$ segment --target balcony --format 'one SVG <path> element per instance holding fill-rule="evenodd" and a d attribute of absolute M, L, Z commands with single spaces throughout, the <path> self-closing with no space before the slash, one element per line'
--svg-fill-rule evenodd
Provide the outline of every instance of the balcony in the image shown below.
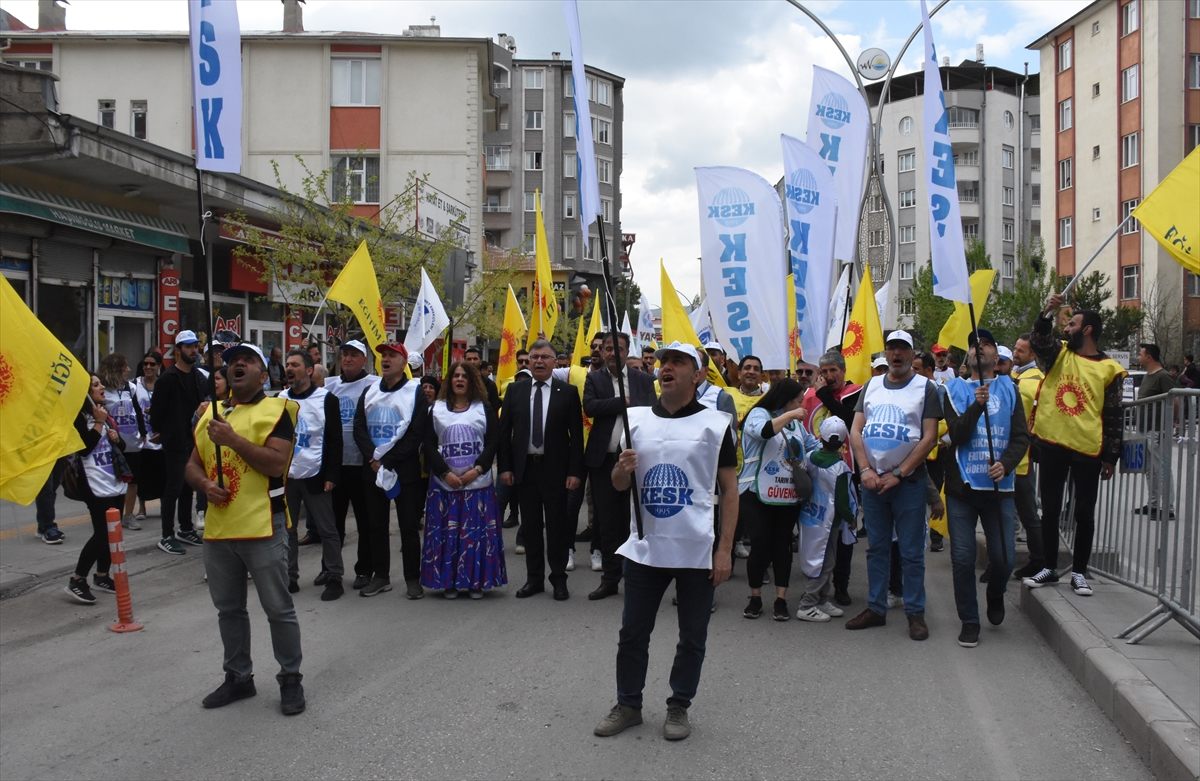
<path fill-rule="evenodd" d="M 511 213 L 511 205 L 487 204 L 483 205 L 483 211 L 486 213 Z"/>
<path fill-rule="evenodd" d="M 511 88 L 511 83 L 506 81 L 507 82 L 493 82 L 493 91 L 503 90 Z"/>
<path fill-rule="evenodd" d="M 489 171 L 511 171 L 511 165 L 509 161 L 488 161 L 485 168 Z"/>

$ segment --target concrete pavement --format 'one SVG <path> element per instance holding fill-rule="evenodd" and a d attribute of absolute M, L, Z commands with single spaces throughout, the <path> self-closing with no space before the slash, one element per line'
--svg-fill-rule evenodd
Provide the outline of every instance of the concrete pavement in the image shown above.
<path fill-rule="evenodd" d="M 116 610 L 108 594 L 93 608 L 69 602 L 57 581 L 0 602 L 0 775 L 6 778 L 435 777 L 495 778 L 794 777 L 891 778 L 1151 778 L 1133 747 L 1042 639 L 1010 590 L 1005 625 L 985 628 L 978 649 L 958 647 L 948 553 L 928 556 L 929 641 L 911 642 L 900 614 L 884 628 L 847 633 L 840 618 L 823 625 L 744 620 L 745 563 L 718 593 L 701 690 L 691 711 L 693 735 L 679 745 L 660 738 L 675 631 L 673 610 L 664 599 L 646 690 L 645 724 L 610 739 L 595 738 L 590 730 L 615 701 L 614 662 L 621 598 L 590 603 L 585 595 L 599 580 L 582 561 L 570 580 L 571 601 L 512 598 L 524 578 L 524 557 L 512 555 L 513 530 L 506 531 L 510 585 L 480 600 L 447 601 L 435 594 L 413 603 L 396 591 L 366 600 L 351 593 L 338 602 L 321 603 L 310 579 L 316 574 L 318 551 L 302 548 L 303 590 L 296 597 L 306 655 L 303 670 L 310 709 L 298 718 L 280 716 L 267 625 L 252 593 L 250 600 L 259 695 L 221 710 L 204 711 L 198 701 L 221 682 L 221 648 L 199 555 L 172 557 L 147 550 L 130 556 L 134 612 L 147 629 L 124 636 L 107 632 Z M 862 551 L 856 553 L 850 615 L 865 605 L 865 565 Z M 394 555 L 393 581 L 401 581 L 399 557 Z"/>

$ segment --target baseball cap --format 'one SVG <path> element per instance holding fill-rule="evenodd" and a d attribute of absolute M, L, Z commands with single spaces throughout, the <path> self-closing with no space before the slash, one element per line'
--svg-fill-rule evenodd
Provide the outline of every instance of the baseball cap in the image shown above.
<path fill-rule="evenodd" d="M 874 370 L 874 368 L 885 368 L 889 365 L 887 360 L 884 356 L 880 356 L 875 358 L 872 362 L 871 366 Z"/>
<path fill-rule="evenodd" d="M 349 340 L 341 344 L 340 349 L 344 351 L 349 348 L 352 348 L 357 350 L 365 356 L 369 352 L 363 342 L 359 340 Z"/>
<path fill-rule="evenodd" d="M 241 343 L 230 346 L 222 352 L 222 360 L 227 364 L 231 363 L 232 359 L 240 352 L 247 351 L 252 352 L 260 361 L 264 367 L 268 364 L 262 352 L 257 346 L 251 343 Z"/>
<path fill-rule="evenodd" d="M 979 339 L 989 342 L 995 347 L 997 343 L 993 335 L 989 330 L 981 328 L 971 332 L 968 338 L 968 346 L 974 346 L 976 342 L 976 336 L 977 334 Z"/>
<path fill-rule="evenodd" d="M 1011 361 L 1013 360 L 1013 356 L 1011 351 L 1009 347 L 1004 346 L 1000 346 L 997 348 L 999 357 L 1004 360 Z"/>
<path fill-rule="evenodd" d="M 948 349 L 936 343 L 932 346 L 931 351 L 935 354 L 941 354 L 948 353 Z"/>
<path fill-rule="evenodd" d="M 712 340 L 704 344 L 704 350 L 716 350 L 724 352 L 723 348 L 716 340 Z"/>
<path fill-rule="evenodd" d="M 896 330 L 889 333 L 885 341 L 885 345 L 895 341 L 901 341 L 911 348 L 914 346 L 913 340 L 910 334 L 902 330 Z"/>
<path fill-rule="evenodd" d="M 201 342 L 193 330 L 182 330 L 176 335 L 175 344 L 195 344 Z"/>
<path fill-rule="evenodd" d="M 843 420 L 835 416 L 831 415 L 824 420 L 820 426 L 820 438 L 826 442 L 832 442 L 836 437 L 839 443 L 845 443 L 848 439 L 848 431 Z"/>
<path fill-rule="evenodd" d="M 691 358 L 697 368 L 701 365 L 701 360 L 698 352 L 695 347 L 691 344 L 676 341 L 661 348 L 655 352 L 655 356 L 656 360 L 662 361 L 667 353 L 671 352 L 675 352 L 683 354 Z"/>
<path fill-rule="evenodd" d="M 395 352 L 407 361 L 409 352 L 402 342 L 390 341 L 377 345 L 375 349 L 378 353 L 382 354 L 386 351 L 390 351 Z"/>

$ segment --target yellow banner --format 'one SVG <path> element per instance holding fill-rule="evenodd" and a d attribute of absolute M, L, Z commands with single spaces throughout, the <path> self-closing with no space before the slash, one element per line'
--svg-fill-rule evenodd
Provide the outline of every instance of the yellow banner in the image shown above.
<path fill-rule="evenodd" d="M 945 347 L 954 346 L 964 350 L 968 350 L 968 339 L 971 332 L 971 320 L 968 305 L 961 302 L 954 302 L 955 309 L 939 333 L 937 343 Z M 996 270 L 978 270 L 970 276 L 971 296 L 975 311 L 976 323 L 981 319 L 990 294 L 992 285 L 996 274 Z"/>
<path fill-rule="evenodd" d="M 677 292 L 665 269 L 665 265 L 660 258 L 660 270 L 662 333 L 663 337 L 661 347 L 676 342 L 692 344 L 700 351 L 704 351 L 704 346 L 696 333 L 689 317 L 679 299 Z M 710 363 L 707 375 L 707 381 L 720 387 L 727 386 L 714 364 Z"/>
<path fill-rule="evenodd" d="M 586 355 L 590 356 L 590 345 L 592 341 L 602 328 L 599 300 L 599 296 L 592 296 L 592 310 L 586 332 L 584 328 L 584 316 L 580 315 L 576 339 L 571 361 L 571 367 L 580 367 L 580 360 Z"/>
<path fill-rule="evenodd" d="M 873 354 L 884 350 L 885 343 L 875 298 L 875 293 L 869 267 L 864 267 L 859 289 L 856 295 L 843 339 L 842 353 L 846 363 L 846 377 L 848 381 L 863 385 L 871 376 L 871 358 Z"/>
<path fill-rule="evenodd" d="M 1200 147 L 1196 147 L 1131 213 L 1171 256 L 1179 264 L 1194 274 L 1200 274 Z"/>
<path fill-rule="evenodd" d="M 533 289 L 533 307 L 529 330 L 528 347 L 539 338 L 552 339 L 558 321 L 559 311 L 557 297 L 553 288 L 553 280 L 549 252 L 540 199 L 540 192 L 535 189 L 536 225 L 535 250 L 536 262 L 536 271 Z"/>
<path fill-rule="evenodd" d="M 341 271 L 328 292 L 327 298 L 347 306 L 354 314 L 375 357 L 377 372 L 382 372 L 376 347 L 386 341 L 385 315 L 374 267 L 364 239 Z"/>
<path fill-rule="evenodd" d="M 519 303 L 511 285 L 509 285 L 501 338 L 500 355 L 496 371 L 497 386 L 502 391 L 515 376 L 517 370 L 516 353 L 522 337 L 526 334 L 526 326 Z"/>

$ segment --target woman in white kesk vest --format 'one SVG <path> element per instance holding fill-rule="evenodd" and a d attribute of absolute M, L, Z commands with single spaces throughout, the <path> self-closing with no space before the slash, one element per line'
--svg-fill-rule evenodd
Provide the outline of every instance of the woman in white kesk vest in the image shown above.
<path fill-rule="evenodd" d="M 793 533 L 797 526 L 801 504 L 810 497 L 812 485 L 803 466 L 805 455 L 818 449 L 819 443 L 801 424 L 807 414 L 802 405 L 805 389 L 795 380 L 786 378 L 776 382 L 746 415 L 742 430 L 743 462 L 739 479 L 739 516 L 743 518 L 751 540 L 751 549 L 747 564 L 747 573 L 751 595 L 743 616 L 754 620 L 761 615 L 763 575 L 769 562 L 773 568 L 777 594 L 773 609 L 773 618 L 784 622 L 790 617 L 786 597 L 791 574 Z"/>
<path fill-rule="evenodd" d="M 507 584 L 502 532 L 491 467 L 498 443 L 498 424 L 487 400 L 487 390 L 477 369 L 472 364 L 457 362 L 451 367 L 449 379 L 442 385 L 427 422 L 423 447 L 426 467 L 431 475 L 425 506 L 425 530 L 421 577 L 422 587 L 443 590 L 447 599 L 457 598 L 459 590 L 466 590 L 472 599 L 482 599 L 484 590 Z"/>
<path fill-rule="evenodd" d="M 141 471 L 140 455 L 147 433 L 141 407 L 136 401 L 134 387 L 128 379 L 130 369 L 127 359 L 121 353 L 110 353 L 101 360 L 96 374 L 105 386 L 104 405 L 109 417 L 109 424 L 117 429 L 124 443 L 123 451 L 127 462 L 135 475 L 134 481 L 128 486 L 123 514 L 124 527 L 136 530 L 142 528 L 132 515 L 138 491 L 137 482 Z"/>
<path fill-rule="evenodd" d="M 128 527 L 135 530 L 146 517 L 146 501 L 161 499 L 165 485 L 166 472 L 165 457 L 161 444 L 150 441 L 154 433 L 150 425 L 149 412 L 154 390 L 159 372 L 162 368 L 162 355 L 156 350 L 150 350 L 145 355 L 139 366 L 134 386 L 134 395 L 141 410 L 145 427 L 145 435 L 140 456 L 140 465 L 136 495 L 139 510 Z"/>

